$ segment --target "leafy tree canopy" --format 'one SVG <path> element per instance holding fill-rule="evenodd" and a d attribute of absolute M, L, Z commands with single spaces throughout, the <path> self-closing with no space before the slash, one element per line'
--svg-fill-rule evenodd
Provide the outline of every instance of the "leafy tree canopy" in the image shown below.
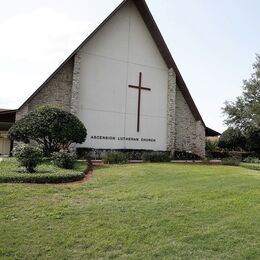
<path fill-rule="evenodd" d="M 31 112 L 26 116 L 14 124 L 9 131 L 8 135 L 10 139 L 17 141 L 21 141 L 26 143 L 32 140 L 44 146 L 44 151 L 46 155 L 50 155 L 52 153 L 61 149 L 67 149 L 73 143 L 82 143 L 86 140 L 87 130 L 83 124 L 76 116 L 57 107 L 49 106 L 41 106 Z"/>
<path fill-rule="evenodd" d="M 233 102 L 225 102 L 225 107 L 222 109 L 227 118 L 225 121 L 226 124 L 233 127 L 236 127 L 242 130 L 247 130 L 251 128 L 260 128 L 260 55 L 256 55 L 256 62 L 253 64 L 254 72 L 249 80 L 243 80 L 243 91 L 242 96 L 237 97 L 237 99 Z"/>
<path fill-rule="evenodd" d="M 219 140 L 219 147 L 222 148 L 230 150 L 235 150 L 244 149 L 246 144 L 246 139 L 245 137 L 240 130 L 241 129 L 235 128 L 228 128 L 227 130 L 223 132 Z"/>
<path fill-rule="evenodd" d="M 237 97 L 234 102 L 225 102 L 225 107 L 223 108 L 223 112 L 227 117 L 225 121 L 226 125 L 233 128 L 238 128 L 247 139 L 245 147 L 248 150 L 258 152 L 260 151 L 260 114 L 260 55 L 256 54 L 256 60 L 253 66 L 254 71 L 249 79 L 243 81 L 243 92 L 241 96 Z"/>

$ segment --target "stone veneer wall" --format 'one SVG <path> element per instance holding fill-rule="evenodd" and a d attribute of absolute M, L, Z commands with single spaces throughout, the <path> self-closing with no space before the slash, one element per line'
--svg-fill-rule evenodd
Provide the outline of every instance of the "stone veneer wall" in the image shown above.
<path fill-rule="evenodd" d="M 205 156 L 205 128 L 201 121 L 196 121 L 190 109 L 181 92 L 177 86 L 176 97 L 176 126 L 175 130 L 176 132 L 175 151 L 189 151 L 193 153 L 197 154 L 203 157 Z"/>
<path fill-rule="evenodd" d="M 80 76 L 81 58 L 81 50 L 79 50 L 75 55 L 74 61 L 73 74 L 72 86 L 71 95 L 71 100 L 70 107 L 71 105 L 70 111 L 75 115 L 77 115 L 79 107 L 79 99 L 80 81 Z"/>
<path fill-rule="evenodd" d="M 67 111 L 71 111 L 71 93 L 73 77 L 74 58 L 73 57 L 68 61 L 67 61 L 56 75 L 48 82 L 45 85 L 31 100 L 17 111 L 16 116 L 16 121 L 22 118 L 31 111 L 37 107 L 41 105 L 48 104 L 59 106 L 63 108 Z"/>
<path fill-rule="evenodd" d="M 167 150 L 172 152 L 171 153 L 175 152 L 174 151 L 175 145 L 175 129 L 176 109 L 176 87 L 177 89 L 176 80 L 176 75 L 173 69 L 171 68 L 168 73 L 168 91 L 167 95 L 168 99 L 167 101 L 168 103 L 167 108 L 168 106 L 167 113 Z"/>
<path fill-rule="evenodd" d="M 201 121 L 197 121 L 196 124 L 196 137 L 195 150 L 194 148 L 195 153 L 201 156 L 201 157 L 205 157 L 205 145 L 206 139 L 205 128 L 202 122 Z"/>
<path fill-rule="evenodd" d="M 18 110 L 17 109 L 16 116 L 15 120 L 17 121 L 21 119 L 27 115 L 28 113 L 28 105 L 25 105 L 22 107 Z"/>

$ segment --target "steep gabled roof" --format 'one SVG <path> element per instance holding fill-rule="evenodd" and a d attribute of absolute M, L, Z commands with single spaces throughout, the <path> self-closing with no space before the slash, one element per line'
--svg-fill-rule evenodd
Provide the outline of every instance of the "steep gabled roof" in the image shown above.
<path fill-rule="evenodd" d="M 173 68 L 176 74 L 177 84 L 185 99 L 194 117 L 197 121 L 201 120 L 205 127 L 204 122 L 196 106 L 186 85 L 176 64 L 165 42 L 155 21 L 145 1 L 146 0 L 124 0 L 96 29 L 80 44 L 80 45 L 58 68 L 27 100 L 23 103 L 19 109 L 32 100 L 35 95 L 40 92 L 43 87 L 55 76 L 70 59 L 74 58 L 74 56 L 95 34 L 116 14 L 128 1 L 133 1 L 135 5 L 140 13 L 147 27 L 159 50 L 165 62 L 169 69 Z"/>
<path fill-rule="evenodd" d="M 15 118 L 16 112 L 18 110 L 10 110 L 4 109 L 0 109 L 0 123 L 3 122 L 15 122 Z"/>
<path fill-rule="evenodd" d="M 206 127 L 205 132 L 206 137 L 212 137 L 219 136 L 222 134 L 208 127 Z"/>

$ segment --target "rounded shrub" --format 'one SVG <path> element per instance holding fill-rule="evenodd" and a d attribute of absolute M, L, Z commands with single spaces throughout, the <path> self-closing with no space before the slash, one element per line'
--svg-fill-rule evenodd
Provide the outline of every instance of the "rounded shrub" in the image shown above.
<path fill-rule="evenodd" d="M 55 152 L 52 154 L 53 164 L 61 168 L 68 169 L 73 169 L 75 161 L 76 161 L 76 155 L 72 153 L 70 153 L 66 151 L 62 151 L 58 152 Z"/>
<path fill-rule="evenodd" d="M 34 146 L 29 144 L 20 144 L 22 145 L 18 145 L 14 150 L 14 155 L 17 159 L 19 163 L 19 165 L 25 167 L 27 172 L 30 173 L 32 173 L 36 171 L 36 169 L 37 165 L 41 163 L 43 158 L 43 153 L 42 148 L 38 146 Z"/>
<path fill-rule="evenodd" d="M 23 118 L 15 123 L 8 131 L 8 137 L 12 140 L 20 142 L 24 142 L 33 141 L 43 146 L 44 155 L 48 157 L 54 152 L 58 152 L 62 149 L 67 150 L 72 143 L 83 143 L 85 140 L 87 135 L 87 131 L 83 123 L 74 115 L 58 107 L 48 105 L 44 105 L 37 108 L 31 112 Z"/>
<path fill-rule="evenodd" d="M 102 159 L 103 163 L 108 164 L 126 164 L 128 162 L 128 158 L 126 154 L 121 152 L 107 152 L 103 157 Z"/>

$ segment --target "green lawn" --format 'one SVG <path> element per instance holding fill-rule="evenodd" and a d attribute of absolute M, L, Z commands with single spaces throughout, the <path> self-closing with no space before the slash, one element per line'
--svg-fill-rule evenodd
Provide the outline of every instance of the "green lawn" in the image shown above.
<path fill-rule="evenodd" d="M 99 167 L 95 169 L 93 177 L 87 182 L 69 185 L 0 184 L 0 259 L 103 259 L 114 258 L 127 259 L 260 259 L 260 172 L 239 167 L 168 164 L 142 164 L 140 165 Z"/>

